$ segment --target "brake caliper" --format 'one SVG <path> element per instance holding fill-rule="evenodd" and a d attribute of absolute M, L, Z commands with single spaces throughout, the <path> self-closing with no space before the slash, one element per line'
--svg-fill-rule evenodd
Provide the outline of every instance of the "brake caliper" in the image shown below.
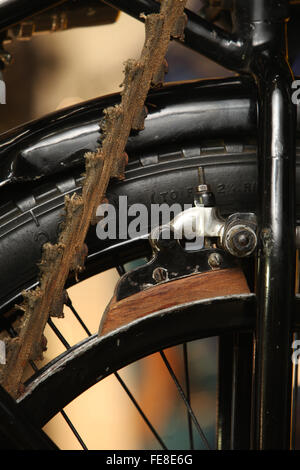
<path fill-rule="evenodd" d="M 220 214 L 216 204 L 214 195 L 210 188 L 205 182 L 202 167 L 199 171 L 200 183 L 196 189 L 193 207 L 182 212 L 167 224 L 157 227 L 151 232 L 150 237 L 153 253 L 152 259 L 145 265 L 127 273 L 123 276 L 117 286 L 116 293 L 116 300 L 118 301 L 142 291 L 160 284 L 196 274 L 236 267 L 238 258 L 250 256 L 254 253 L 257 245 L 257 237 L 256 232 L 257 228 L 256 217 L 254 213 L 235 213 L 225 219 Z"/>

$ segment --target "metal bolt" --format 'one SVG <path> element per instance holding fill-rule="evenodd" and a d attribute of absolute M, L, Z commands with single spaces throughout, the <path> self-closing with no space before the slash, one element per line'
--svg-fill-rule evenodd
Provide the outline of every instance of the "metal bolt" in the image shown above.
<path fill-rule="evenodd" d="M 237 225 L 232 227 L 227 231 L 225 239 L 225 246 L 226 250 L 230 252 L 233 256 L 243 257 L 252 254 L 256 247 L 257 243 L 257 239 L 255 231 L 251 227 L 244 225 Z"/>
<path fill-rule="evenodd" d="M 165 268 L 161 267 L 155 268 L 152 274 L 153 279 L 158 283 L 161 282 L 168 280 L 168 272 Z"/>
<path fill-rule="evenodd" d="M 211 268 L 216 268 L 220 267 L 221 264 L 223 260 L 221 255 L 218 253 L 213 253 L 211 254 L 210 254 L 208 259 L 208 263 Z"/>
<path fill-rule="evenodd" d="M 204 184 L 200 184 L 202 185 L 198 185 L 197 188 L 197 192 L 199 192 L 199 193 L 208 191 L 209 189 L 208 185 Z"/>
<path fill-rule="evenodd" d="M 250 240 L 249 235 L 247 233 L 243 232 L 239 234 L 236 239 L 237 244 L 241 247 L 245 247 L 249 244 Z"/>

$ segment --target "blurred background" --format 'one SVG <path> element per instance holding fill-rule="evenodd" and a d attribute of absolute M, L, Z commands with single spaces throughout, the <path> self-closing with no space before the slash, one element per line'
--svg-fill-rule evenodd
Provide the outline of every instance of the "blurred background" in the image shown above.
<path fill-rule="evenodd" d="M 50 34 L 46 33 L 33 36 L 30 40 L 14 41 L 5 47 L 11 54 L 14 62 L 4 70 L 4 77 L 7 87 L 7 104 L 0 107 L 1 118 L 0 129 L 5 130 L 80 100 L 86 100 L 94 97 L 119 91 L 122 80 L 123 62 L 129 58 L 138 58 L 144 41 L 144 25 L 125 14 L 121 13 L 116 23 L 108 25 L 85 28 L 79 28 Z M 208 76 L 225 75 L 230 73 L 175 42 L 169 47 L 168 60 L 170 67 L 167 80 L 172 81 L 191 79 Z M 201 6 L 201 0 L 191 0 L 187 5 L 196 12 Z"/>
<path fill-rule="evenodd" d="M 0 132 L 63 107 L 98 96 L 120 91 L 124 61 L 130 58 L 138 58 L 144 41 L 144 25 L 122 13 L 115 24 L 35 36 L 29 41 L 13 42 L 5 47 L 13 56 L 14 62 L 3 72 L 7 88 L 7 104 L 0 106 Z M 158 448 L 149 431 L 115 378 L 111 377 L 103 381 L 70 404 L 65 410 L 89 449 L 127 449 Z M 178 399 L 177 391 L 164 368 L 159 357 L 155 355 L 121 371 L 121 376 L 143 404 L 143 409 L 157 428 L 162 430 L 167 443 L 173 448 L 181 449 L 183 441 L 188 449 L 188 439 L 185 410 Z M 217 344 L 215 339 L 192 343 L 189 347 L 192 382 L 192 403 L 212 445 L 214 445 L 216 400 Z M 68 290 L 73 303 L 92 333 L 97 332 L 102 314 L 112 295 L 119 276 L 115 269 L 80 283 Z M 174 81 L 232 75 L 228 71 L 174 42 L 170 45 L 167 57 L 169 72 L 165 81 Z M 63 449 L 80 449 L 81 445 L 62 416 L 58 414 L 45 428 L 53 440 Z M 84 332 L 66 306 L 64 320 L 53 319 L 71 345 L 85 338 Z M 64 348 L 52 331 L 47 326 L 48 349 L 45 354 L 45 364 L 62 352 Z M 166 352 L 180 378 L 183 374 L 181 348 L 172 348 Z M 190 0 L 187 7 L 197 12 L 201 6 L 201 0 Z M 195 437 L 196 446 L 201 446 Z"/>

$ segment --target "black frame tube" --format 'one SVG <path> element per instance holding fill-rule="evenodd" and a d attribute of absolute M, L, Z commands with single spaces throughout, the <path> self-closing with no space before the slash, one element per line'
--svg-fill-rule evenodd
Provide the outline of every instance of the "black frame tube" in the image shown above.
<path fill-rule="evenodd" d="M 184 10 L 188 20 L 185 30 L 184 44 L 194 50 L 223 66 L 231 70 L 240 71 L 244 68 L 247 43 L 242 38 L 230 33 L 215 25 L 209 22 L 187 9 Z M 102 0 L 107 4 L 120 10 L 141 21 L 145 20 L 141 17 L 141 13 L 147 14 L 152 13 L 157 13 L 159 10 L 159 4 L 153 0 Z"/>
<path fill-rule="evenodd" d="M 253 59 L 251 68 L 257 80 L 259 95 L 259 136 L 258 159 L 259 185 L 259 229 L 260 245 L 258 257 L 257 289 L 258 307 L 256 334 L 256 362 L 253 447 L 257 449 L 288 449 L 290 442 L 291 404 L 291 377 L 292 365 L 291 356 L 293 303 L 295 292 L 295 162 L 296 109 L 291 99 L 293 75 L 286 58 L 286 19 L 284 14 L 283 17 L 267 23 L 262 19 L 253 23 L 253 44 L 259 37 L 260 43 L 258 50 L 253 49 Z M 261 0 L 261 3 L 269 7 L 270 0 Z"/>
<path fill-rule="evenodd" d="M 288 448 L 290 423 L 291 349 L 292 340 L 291 335 L 292 303 L 294 295 L 295 271 L 295 213 L 294 209 L 295 193 L 295 106 L 291 103 L 290 93 L 292 76 L 284 58 L 279 58 L 264 64 L 258 73 L 260 104 L 259 184 L 260 188 L 260 231 L 261 245 L 259 255 L 259 265 L 257 281 L 258 309 L 257 333 L 256 418 L 256 434 L 255 441 L 258 448 L 277 449 Z"/>
<path fill-rule="evenodd" d="M 248 40 L 251 33 L 250 24 L 260 18 L 277 21 L 277 19 L 287 15 L 287 9 L 288 1 L 284 2 L 277 0 L 267 0 L 267 2 L 256 0 L 247 1 L 241 0 L 235 0 L 235 11 L 237 12 L 234 33 L 230 33 L 204 19 L 187 9 L 185 11 L 188 21 L 185 30 L 185 37 L 184 44 L 226 68 L 239 72 L 249 71 L 249 61 L 251 57 L 251 48 Z M 66 0 L 25 0 L 3 0 L 0 7 L 0 32 L 26 18 L 65 2 Z M 141 13 L 147 14 L 158 12 L 160 7 L 158 2 L 151 0 L 101 0 L 105 3 L 126 13 L 140 21 L 144 21 Z"/>

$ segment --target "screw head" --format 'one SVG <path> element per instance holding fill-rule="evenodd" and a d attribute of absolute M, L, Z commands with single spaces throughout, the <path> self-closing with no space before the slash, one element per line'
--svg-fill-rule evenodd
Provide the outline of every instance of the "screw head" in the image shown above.
<path fill-rule="evenodd" d="M 161 282 L 168 280 L 168 273 L 167 269 L 166 269 L 162 267 L 157 267 L 159 268 L 155 268 L 152 274 L 153 279 L 158 283 Z"/>
<path fill-rule="evenodd" d="M 221 266 L 223 260 L 222 256 L 218 253 L 212 253 L 209 255 L 208 262 L 209 265 L 212 269 L 220 267 L 220 264 Z"/>

